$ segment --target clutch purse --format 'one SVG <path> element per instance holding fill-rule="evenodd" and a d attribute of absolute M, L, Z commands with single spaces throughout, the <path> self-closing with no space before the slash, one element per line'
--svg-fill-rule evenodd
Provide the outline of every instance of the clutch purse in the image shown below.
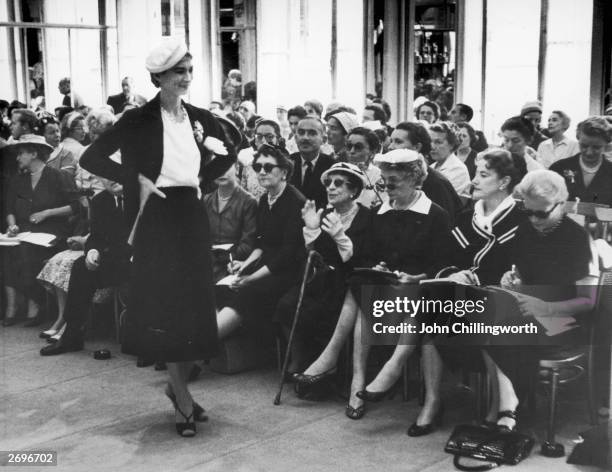
<path fill-rule="evenodd" d="M 460 425 L 455 427 L 445 447 L 445 451 L 454 455 L 454 465 L 458 470 L 475 472 L 489 470 L 502 464 L 513 465 L 517 464 L 529 455 L 534 444 L 533 438 L 515 431 L 503 431 L 499 432 L 485 427 L 472 425 Z M 472 466 L 467 466 L 460 463 L 460 457 L 468 457 L 489 462 L 487 464 Z"/>

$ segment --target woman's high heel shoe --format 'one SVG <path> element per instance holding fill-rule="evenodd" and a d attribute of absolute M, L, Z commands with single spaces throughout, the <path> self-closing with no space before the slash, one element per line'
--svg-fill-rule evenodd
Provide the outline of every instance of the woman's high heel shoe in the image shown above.
<path fill-rule="evenodd" d="M 183 437 L 194 437 L 196 433 L 196 426 L 193 420 L 194 416 L 193 411 L 189 416 L 185 415 L 177 406 L 176 410 L 185 420 L 185 422 L 175 424 L 177 433 Z"/>
<path fill-rule="evenodd" d="M 498 420 L 504 418 L 508 418 L 512 419 L 516 423 L 511 427 L 506 425 L 496 424 L 496 427 L 499 432 L 511 432 L 516 429 L 517 415 L 517 410 L 505 410 L 498 413 Z"/>
<path fill-rule="evenodd" d="M 362 405 L 356 408 L 350 405 L 350 403 L 346 405 L 345 411 L 345 415 L 349 418 L 354 420 L 358 420 L 362 418 L 364 416 L 365 412 L 365 404 Z"/>
<path fill-rule="evenodd" d="M 193 411 L 192 415 L 197 422 L 206 422 L 210 418 L 206 414 L 204 408 L 200 406 L 197 402 L 193 401 L 192 407 Z M 172 403 L 174 408 L 178 410 L 178 405 L 176 401 L 176 398 L 169 385 L 168 386 L 165 391 L 165 395 L 169 398 Z"/>
<path fill-rule="evenodd" d="M 356 393 L 357 397 L 365 401 L 374 402 L 379 402 L 388 397 L 391 397 L 395 392 L 399 384 L 396 382 L 388 389 L 384 391 L 378 392 L 372 392 L 365 389 Z"/>
<path fill-rule="evenodd" d="M 435 415 L 431 423 L 423 425 L 417 425 L 416 422 L 411 425 L 407 431 L 407 435 L 411 437 L 418 437 L 427 435 L 431 433 L 438 427 L 442 425 L 442 421 L 444 409 L 443 405 L 441 405 Z"/>
<path fill-rule="evenodd" d="M 334 365 L 334 367 L 320 374 L 314 375 L 309 375 L 301 373 L 295 375 L 294 378 L 296 382 L 300 384 L 305 385 L 311 386 L 321 382 L 324 380 L 329 378 L 336 374 L 337 369 Z"/>
<path fill-rule="evenodd" d="M 57 334 L 58 330 L 49 329 L 49 330 L 44 331 L 39 334 L 39 338 L 43 339 L 47 339 Z"/>

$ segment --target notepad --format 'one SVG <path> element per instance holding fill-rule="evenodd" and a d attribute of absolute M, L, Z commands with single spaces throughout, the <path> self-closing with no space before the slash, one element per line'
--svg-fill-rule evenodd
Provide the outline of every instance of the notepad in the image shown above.
<path fill-rule="evenodd" d="M 215 250 L 229 251 L 233 246 L 234 245 L 230 243 L 228 244 L 220 244 L 212 245 L 212 249 Z"/>
<path fill-rule="evenodd" d="M 16 246 L 23 242 L 24 242 L 45 247 L 51 247 L 56 239 L 56 236 L 52 234 L 39 232 L 21 232 L 14 237 L 10 237 L 6 234 L 0 235 L 0 246 Z"/>
<path fill-rule="evenodd" d="M 238 276 L 234 274 L 230 274 L 217 282 L 216 285 L 221 286 L 231 286 L 238 278 Z"/>

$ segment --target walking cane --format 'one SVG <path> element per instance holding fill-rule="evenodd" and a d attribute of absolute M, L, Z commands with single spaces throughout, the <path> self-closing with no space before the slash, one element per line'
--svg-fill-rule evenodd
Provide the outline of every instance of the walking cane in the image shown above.
<path fill-rule="evenodd" d="M 308 254 L 303 277 L 300 288 L 299 295 L 292 324 L 288 341 L 284 360 L 280 376 L 279 389 L 274 400 L 274 405 L 279 405 L 284 384 L 285 373 L 286 373 L 289 361 L 290 352 L 299 315 L 303 299 L 306 284 L 308 279 L 308 275 L 311 267 L 314 256 L 318 254 L 312 249 Z"/>

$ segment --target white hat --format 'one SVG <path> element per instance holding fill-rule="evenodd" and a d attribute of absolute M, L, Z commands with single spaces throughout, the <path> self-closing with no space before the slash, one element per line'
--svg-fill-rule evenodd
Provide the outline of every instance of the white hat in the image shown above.
<path fill-rule="evenodd" d="M 367 121 L 362 123 L 360 126 L 365 128 L 371 131 L 375 131 L 379 129 L 383 129 L 385 128 L 383 124 L 378 120 L 374 120 L 370 121 Z"/>
<path fill-rule="evenodd" d="M 413 150 L 403 149 L 394 149 L 384 154 L 375 156 L 374 163 L 378 164 L 385 163 L 394 165 L 396 164 L 409 163 L 421 160 L 424 157 L 418 152 Z"/>
<path fill-rule="evenodd" d="M 335 118 L 340 124 L 344 130 L 348 134 L 353 129 L 359 126 L 359 123 L 356 115 L 346 112 L 336 112 L 329 116 L 328 120 L 331 118 Z"/>
<path fill-rule="evenodd" d="M 322 173 L 321 178 L 321 182 L 323 183 L 327 176 L 331 173 L 341 173 L 353 175 L 357 177 L 361 181 L 364 186 L 368 183 L 365 175 L 363 171 L 356 165 L 351 163 L 343 162 L 339 162 L 334 164 L 329 168 Z"/>
<path fill-rule="evenodd" d="M 160 73 L 170 69 L 176 65 L 185 55 L 188 52 L 186 44 L 182 38 L 174 37 L 168 37 L 161 40 L 163 41 L 150 51 L 146 59 L 145 64 L 147 70 L 152 73 Z"/>

